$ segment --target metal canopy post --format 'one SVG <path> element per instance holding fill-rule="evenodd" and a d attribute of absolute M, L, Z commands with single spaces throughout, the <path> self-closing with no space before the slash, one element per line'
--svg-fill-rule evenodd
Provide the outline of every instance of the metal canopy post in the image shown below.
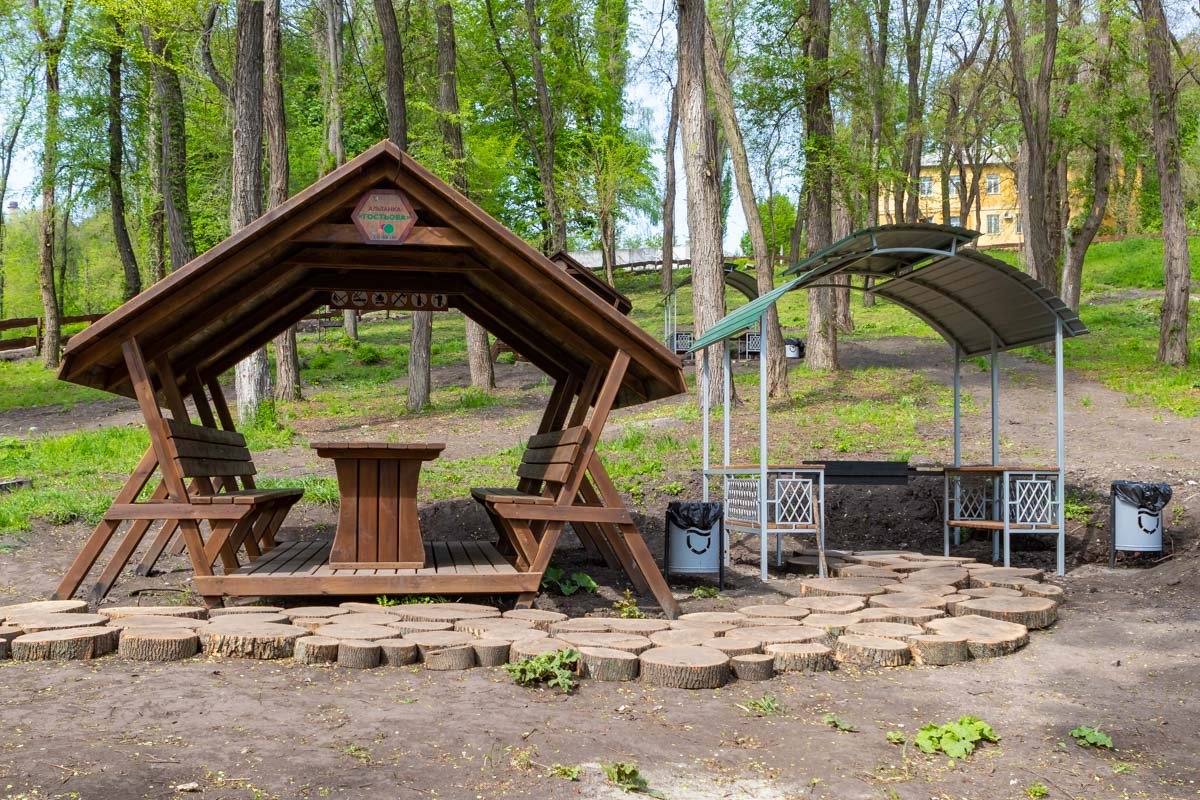
<path fill-rule="evenodd" d="M 730 462 L 730 432 L 731 428 L 730 411 L 732 388 L 731 352 L 729 340 L 725 339 L 722 343 L 723 351 L 723 374 L 722 393 L 723 424 L 722 491 L 722 499 L 724 503 L 728 498 L 728 469 Z M 726 567 L 730 567 L 730 550 L 728 536 L 723 537 L 724 549 L 722 556 Z"/>
<path fill-rule="evenodd" d="M 701 353 L 700 387 L 702 418 L 702 498 L 706 503 L 709 499 L 709 477 L 708 472 L 710 464 L 709 445 L 710 436 L 709 431 L 710 402 L 709 397 L 709 352 L 705 348 Z"/>
<path fill-rule="evenodd" d="M 767 373 L 768 347 L 765 336 L 761 336 L 759 358 L 760 362 L 759 369 L 760 385 L 759 390 L 760 412 L 760 425 L 759 460 L 760 464 L 759 485 L 760 521 L 761 579 L 766 582 L 769 578 L 767 561 L 768 557 L 768 506 L 767 489 L 768 479 L 767 422 Z"/>
<path fill-rule="evenodd" d="M 1064 411 L 1064 365 L 1062 320 L 1058 319 L 1056 323 L 1055 351 L 1056 355 L 1056 416 L 1058 484 L 1059 498 L 1057 513 L 1058 530 L 1057 545 L 1057 575 L 1065 574 L 1065 434 Z"/>
<path fill-rule="evenodd" d="M 953 368 L 953 463 L 955 467 L 961 466 L 961 350 L 956 341 L 953 346 L 954 361 Z M 954 495 L 956 517 L 960 497 L 961 487 L 956 479 Z M 954 531 L 954 543 L 957 547 L 961 542 L 961 529 L 956 527 Z M 948 535 L 945 555 L 948 555 Z M 949 503 L 949 495 L 947 491 L 946 503 Z M 951 518 L 948 512 L 947 519 Z"/>
<path fill-rule="evenodd" d="M 991 338 L 990 370 L 991 374 L 991 463 L 994 467 L 999 465 L 999 440 L 998 436 L 999 428 L 999 370 L 997 340 L 994 332 Z M 1007 508 L 1007 490 L 1006 481 L 1002 478 L 995 478 L 993 482 L 993 503 L 1003 503 L 1003 509 Z M 1000 535 L 993 531 L 993 562 L 997 561 L 999 557 Z M 1006 560 L 1008 555 L 1006 550 L 1005 554 Z"/>

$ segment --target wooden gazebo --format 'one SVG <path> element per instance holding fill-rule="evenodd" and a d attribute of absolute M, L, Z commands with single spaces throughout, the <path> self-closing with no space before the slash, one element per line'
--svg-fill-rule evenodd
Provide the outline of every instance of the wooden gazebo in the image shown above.
<path fill-rule="evenodd" d="M 625 316 L 622 307 L 541 254 L 389 142 L 383 141 L 129 301 L 70 341 L 58 377 L 137 400 L 153 442 L 59 585 L 56 598 L 74 596 L 112 542 L 117 544 L 91 592 L 100 600 L 135 553 L 153 560 L 178 530 L 191 561 L 196 589 L 210 605 L 225 596 L 428 594 L 515 594 L 524 606 L 532 601 L 565 524 L 569 522 L 588 550 L 626 572 L 640 592 L 651 592 L 672 617 L 678 607 L 594 449 L 611 410 L 678 394 L 686 388 L 679 359 Z M 380 444 L 359 454 L 359 470 L 346 481 L 338 464 L 343 506 L 332 562 L 330 542 L 279 542 L 273 538 L 299 491 L 256 489 L 253 462 L 227 408 L 218 377 L 315 309 L 321 307 L 461 310 L 553 379 L 551 399 L 521 461 L 514 487 L 473 489 L 497 528 L 497 542 L 421 542 L 413 519 L 405 523 L 406 508 L 415 510 L 415 462 L 436 457 L 436 448 L 414 445 L 407 461 L 403 445 Z M 138 500 L 157 475 L 154 493 Z"/>

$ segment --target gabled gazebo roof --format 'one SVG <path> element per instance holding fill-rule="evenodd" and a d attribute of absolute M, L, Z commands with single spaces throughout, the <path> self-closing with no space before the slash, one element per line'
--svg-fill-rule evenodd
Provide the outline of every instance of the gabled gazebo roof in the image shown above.
<path fill-rule="evenodd" d="M 135 336 L 151 366 L 164 358 L 183 382 L 194 371 L 204 380 L 219 375 L 323 304 L 337 291 L 445 293 L 451 307 L 461 310 L 557 381 L 571 374 L 582 384 L 593 366 L 610 364 L 619 350 L 631 356 L 616 404 L 625 405 L 657 399 L 686 391 L 679 359 L 614 307 L 612 295 L 603 296 L 546 257 L 386 140 L 366 151 L 116 309 L 70 341 L 58 375 L 63 380 L 133 397 L 121 343 Z M 366 191 L 398 188 L 413 206 L 418 223 L 402 244 L 368 242 L 351 218 Z"/>

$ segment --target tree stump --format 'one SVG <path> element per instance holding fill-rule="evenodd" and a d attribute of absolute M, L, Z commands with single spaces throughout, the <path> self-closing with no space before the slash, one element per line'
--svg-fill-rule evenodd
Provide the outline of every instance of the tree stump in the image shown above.
<path fill-rule="evenodd" d="M 79 613 L 31 613 L 12 618 L 7 624 L 18 627 L 27 633 L 34 633 L 73 628 L 106 626 L 110 619 L 102 614 Z"/>
<path fill-rule="evenodd" d="M 201 620 L 207 619 L 207 609 L 197 606 L 123 606 L 97 609 L 97 613 L 113 619 L 118 619 L 133 616 L 155 616 L 175 618 L 179 617 Z"/>
<path fill-rule="evenodd" d="M 993 597 L 969 599 L 955 604 L 953 612 L 955 616 L 976 615 L 1022 625 L 1029 629 L 1041 629 L 1051 626 L 1057 619 L 1057 604 L 1054 600 L 1038 597 Z"/>
<path fill-rule="evenodd" d="M 649 639 L 653 645 L 660 647 L 685 646 L 699 646 L 716 637 L 710 632 L 702 628 L 680 628 L 656 632 L 650 635 Z"/>
<path fill-rule="evenodd" d="M 763 617 L 756 617 L 744 616 L 742 622 L 738 625 L 738 629 L 765 627 L 792 627 L 803 624 L 803 619 Z"/>
<path fill-rule="evenodd" d="M 761 645 L 755 640 L 746 638 L 730 637 L 721 637 L 703 641 L 700 646 L 709 647 L 716 649 L 730 657 L 760 653 L 762 649 Z"/>
<path fill-rule="evenodd" d="M 10 646 L 12 658 L 17 661 L 72 660 L 89 660 L 111 653 L 117 645 L 117 630 L 96 626 L 80 628 L 59 628 L 42 632 L 27 633 L 12 640 Z"/>
<path fill-rule="evenodd" d="M 339 642 L 337 650 L 337 662 L 338 666 L 356 669 L 372 669 L 380 666 L 381 656 L 380 648 L 374 641 L 361 640 L 344 640 Z"/>
<path fill-rule="evenodd" d="M 359 640 L 374 641 L 392 638 L 400 638 L 402 634 L 392 626 L 374 625 L 354 625 L 337 621 L 344 618 L 338 617 L 332 623 L 318 627 L 313 633 L 319 636 L 341 640 Z"/>
<path fill-rule="evenodd" d="M 734 675 L 741 681 L 762 681 L 772 679 L 775 673 L 775 656 L 767 654 L 755 653 L 735 655 L 730 658 L 730 666 Z"/>
<path fill-rule="evenodd" d="M 600 681 L 629 681 L 637 678 L 640 670 L 639 656 L 625 650 L 621 650 L 604 647 L 583 646 L 579 648 L 580 658 L 580 674 L 585 677 Z"/>
<path fill-rule="evenodd" d="M 367 613 L 352 612 L 337 616 L 329 619 L 329 624 L 386 626 L 397 622 L 397 618 L 390 614 L 379 612 Z"/>
<path fill-rule="evenodd" d="M 695 612 L 683 614 L 672 622 L 672 627 L 684 627 L 696 624 L 710 624 L 736 626 L 743 621 L 744 616 L 736 612 L 711 612 Z"/>
<path fill-rule="evenodd" d="M 553 611 L 538 609 L 515 609 L 501 613 L 503 618 L 530 622 L 538 629 L 548 631 L 553 623 L 568 620 L 568 615 Z"/>
<path fill-rule="evenodd" d="M 406 636 L 412 633 L 435 631 L 448 631 L 453 630 L 454 623 L 450 622 L 414 621 L 402 621 L 397 619 L 396 621 L 387 623 L 387 626 L 401 633 L 401 635 Z"/>
<path fill-rule="evenodd" d="M 425 669 L 443 671 L 462 670 L 469 669 L 475 666 L 475 651 L 472 645 L 458 645 L 434 650 L 426 651 L 423 658 Z"/>
<path fill-rule="evenodd" d="M 562 634 L 559 638 L 577 649 L 584 647 L 589 647 L 619 650 L 637 655 L 656 646 L 651 639 L 641 635 L 612 632 L 600 633 L 572 633 Z"/>
<path fill-rule="evenodd" d="M 509 618 L 483 618 L 479 619 L 460 620 L 454 623 L 454 630 L 478 637 L 488 636 L 493 631 L 505 632 L 536 630 L 532 622 Z"/>
<path fill-rule="evenodd" d="M 784 569 L 790 572 L 815 576 L 819 574 L 819 557 L 815 555 L 798 555 L 784 560 Z M 839 558 L 831 557 L 827 552 L 826 559 L 826 566 L 829 571 L 836 574 L 841 567 L 845 566 L 846 562 Z"/>
<path fill-rule="evenodd" d="M 969 615 L 937 619 L 925 624 L 925 628 L 928 632 L 965 638 L 972 658 L 988 658 L 1002 656 L 1014 652 L 1028 643 L 1028 629 L 1023 625 L 976 615 Z"/>
<path fill-rule="evenodd" d="M 497 639 L 478 639 L 472 643 L 477 664 L 482 667 L 495 667 L 500 666 L 508 662 L 511 642 L 507 640 Z"/>
<path fill-rule="evenodd" d="M 863 620 L 863 616 L 873 610 L 865 610 L 849 614 L 839 614 L 817 613 L 809 615 L 804 621 L 804 627 L 826 630 L 831 636 L 840 636 L 847 627 Z"/>
<path fill-rule="evenodd" d="M 649 685 L 685 689 L 707 689 L 718 688 L 727 682 L 729 675 L 729 657 L 713 648 L 694 646 L 667 646 L 653 648 L 640 655 L 642 680 Z"/>
<path fill-rule="evenodd" d="M 130 629 L 164 629 L 197 631 L 206 627 L 209 623 L 204 620 L 184 617 L 144 616 L 129 616 L 112 620 L 107 627 L 123 630 Z"/>
<path fill-rule="evenodd" d="M 380 648 L 381 658 L 381 664 L 394 667 L 402 666 L 416 663 L 419 658 L 419 650 L 416 644 L 403 639 L 384 639 L 376 642 Z"/>
<path fill-rule="evenodd" d="M 999 587 L 969 587 L 962 589 L 956 591 L 967 598 L 998 597 L 1015 597 L 1024 596 L 1021 590 Z M 1039 584 L 1032 584 L 1036 586 Z"/>
<path fill-rule="evenodd" d="M 948 584 L 940 584 L 920 582 L 914 582 L 906 580 L 886 588 L 887 593 L 920 593 L 940 596 L 944 596 L 956 593 L 960 590 L 953 586 Z"/>
<path fill-rule="evenodd" d="M 901 623 L 889 622 L 861 622 L 850 626 L 846 630 L 847 634 L 859 635 L 880 638 L 896 639 L 906 642 L 913 636 L 924 634 L 924 629 L 919 626 Z"/>
<path fill-rule="evenodd" d="M 494 607 L 468 603 L 437 603 L 433 604 L 418 604 L 391 606 L 388 611 L 400 619 L 410 621 L 454 622 L 464 619 L 474 619 L 501 616 L 500 611 Z"/>
<path fill-rule="evenodd" d="M 612 618 L 606 620 L 608 631 L 616 633 L 633 634 L 643 636 L 647 636 L 652 633 L 672 628 L 670 621 L 658 619 L 636 619 Z"/>
<path fill-rule="evenodd" d="M 1037 583 L 1043 580 L 1044 574 L 1041 569 L 1031 568 L 1003 567 L 994 567 L 990 569 L 978 570 L 970 572 L 971 580 L 970 586 L 978 588 L 994 587 L 1009 588 L 1018 588 L 1027 583 Z"/>
<path fill-rule="evenodd" d="M 943 596 L 928 593 L 912 592 L 910 593 L 887 593 L 871 597 L 868 602 L 870 607 L 894 608 L 899 607 L 922 607 L 940 609 L 944 609 L 948 603 Z"/>
<path fill-rule="evenodd" d="M 1020 592 L 1028 596 L 1050 599 L 1060 604 L 1065 602 L 1065 591 L 1060 587 L 1056 585 L 1047 583 L 1030 583 L 1022 586 Z"/>
<path fill-rule="evenodd" d="M 311 665 L 336 663 L 338 659 L 339 642 L 335 639 L 318 636 L 305 636 L 296 640 L 294 647 L 294 659 L 298 662 Z"/>
<path fill-rule="evenodd" d="M 740 608 L 738 613 L 751 618 L 762 618 L 798 621 L 802 619 L 810 613 L 808 608 L 783 604 L 769 604 L 767 605 L 753 605 Z"/>
<path fill-rule="evenodd" d="M 800 581 L 801 596 L 815 595 L 820 596 L 846 596 L 867 597 L 883 593 L 888 581 L 876 578 L 813 578 Z"/>
<path fill-rule="evenodd" d="M 335 618 L 330 618 L 326 617 L 318 618 L 293 617 L 289 620 L 291 625 L 302 628 L 314 634 L 319 628 L 328 626 L 332 624 Z"/>
<path fill-rule="evenodd" d="M 204 652 L 209 655 L 264 660 L 286 658 L 293 656 L 295 641 L 306 634 L 304 630 L 294 626 L 269 623 L 248 623 L 240 625 L 230 623 L 215 625 L 211 623 L 198 631 Z"/>
<path fill-rule="evenodd" d="M 574 649 L 569 643 L 555 638 L 544 638 L 542 639 L 524 639 L 513 642 L 510 648 L 509 662 L 516 662 L 524 659 L 568 649 Z"/>
<path fill-rule="evenodd" d="M 729 623 L 713 622 L 709 622 L 701 620 L 689 620 L 677 619 L 672 621 L 671 628 L 675 630 L 690 630 L 706 632 L 713 636 L 720 636 L 739 627 Z M 742 617 L 743 622 L 750 618 Z"/>
<path fill-rule="evenodd" d="M 911 653 L 907 644 L 901 640 L 858 634 L 846 634 L 838 638 L 834 652 L 834 658 L 839 663 L 865 667 L 889 667 L 905 665 L 911 661 Z"/>
<path fill-rule="evenodd" d="M 22 629 L 14 625 L 0 625 L 0 641 L 7 645 L 14 639 L 25 633 Z"/>
<path fill-rule="evenodd" d="M 340 616 L 344 616 L 351 612 L 347 609 L 336 606 L 301 606 L 282 609 L 281 613 L 294 620 L 298 618 L 313 619 L 328 619 Z"/>
<path fill-rule="evenodd" d="M 806 672 L 830 670 L 835 668 L 831 648 L 823 644 L 807 643 L 782 643 L 767 645 L 764 649 L 766 654 L 772 656 L 774 660 L 773 667 L 775 672 L 793 672 L 802 671 Z"/>
<path fill-rule="evenodd" d="M 291 619 L 280 612 L 268 612 L 266 613 L 250 613 L 222 616 L 209 620 L 209 625 L 271 624 L 278 624 L 287 625 L 291 624 Z"/>
<path fill-rule="evenodd" d="M 785 602 L 785 605 L 807 608 L 811 613 L 849 614 L 865 607 L 866 603 L 862 597 L 848 595 L 832 596 L 805 595 L 801 597 L 791 598 Z M 884 586 L 886 592 L 888 586 Z"/>
<path fill-rule="evenodd" d="M 767 645 L 789 643 L 816 643 L 831 646 L 834 638 L 828 631 L 824 629 L 800 625 L 783 627 L 779 626 L 755 628 L 751 629 L 741 629 L 724 637 L 752 641 L 756 642 L 765 649 Z"/>
<path fill-rule="evenodd" d="M 123 658 L 142 661 L 174 661 L 193 657 L 199 650 L 199 638 L 196 633 L 185 628 L 172 629 L 166 628 L 125 629 L 119 638 L 118 653 Z"/>
<path fill-rule="evenodd" d="M 378 603 L 367 603 L 352 601 L 346 601 L 338 604 L 337 608 L 341 609 L 345 613 L 386 613 L 394 616 L 402 606 L 399 604 L 392 606 L 385 606 Z"/>
<path fill-rule="evenodd" d="M 940 634 L 923 634 L 910 637 L 908 641 L 914 662 L 918 664 L 941 666 L 962 662 L 970 658 L 970 652 L 965 637 Z"/>
<path fill-rule="evenodd" d="M 454 631 L 430 631 L 428 632 L 416 632 L 405 637 L 406 641 L 417 644 L 422 660 L 427 659 L 430 653 L 452 647 L 470 646 L 475 638 L 465 633 Z"/>
<path fill-rule="evenodd" d="M 861 564 L 848 564 L 837 568 L 834 572 L 837 577 L 895 580 L 900 576 L 892 569 Z"/>
<path fill-rule="evenodd" d="M 36 601 L 10 605 L 0 606 L 0 622 L 6 622 L 20 616 L 67 613 L 88 613 L 88 604 L 83 600 L 55 600 L 53 601 Z"/>
<path fill-rule="evenodd" d="M 255 614 L 282 613 L 284 609 L 276 606 L 260 605 L 239 605 L 208 609 L 208 615 L 210 619 L 215 619 L 219 617 L 244 614 Z"/>
<path fill-rule="evenodd" d="M 927 608 L 874 608 L 856 612 L 855 616 L 857 622 L 863 623 L 874 622 L 885 622 L 902 623 L 910 625 L 922 625 L 928 621 L 946 616 L 945 612 L 939 609 Z M 811 618 L 805 624 L 812 625 Z"/>
<path fill-rule="evenodd" d="M 970 579 L 969 571 L 962 567 L 933 567 L 912 572 L 907 575 L 906 582 L 942 585 L 950 585 L 960 588 L 967 586 Z"/>
<path fill-rule="evenodd" d="M 589 617 L 585 618 L 573 618 L 551 624 L 549 631 L 551 636 L 567 633 L 584 633 L 607 632 L 611 630 L 605 618 Z"/>

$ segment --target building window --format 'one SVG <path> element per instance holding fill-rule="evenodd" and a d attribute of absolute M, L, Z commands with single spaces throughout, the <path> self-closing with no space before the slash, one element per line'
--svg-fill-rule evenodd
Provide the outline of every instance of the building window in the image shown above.
<path fill-rule="evenodd" d="M 949 217 L 949 226 L 960 227 L 961 225 L 961 220 L 960 216 L 955 215 Z"/>
<path fill-rule="evenodd" d="M 998 195 L 1000 192 L 1000 176 L 996 173 L 990 173 L 986 175 L 985 193 L 989 195 Z"/>
<path fill-rule="evenodd" d="M 1015 218 L 1015 232 L 1019 235 L 1023 234 L 1022 223 L 1022 217 L 1018 214 Z"/>
<path fill-rule="evenodd" d="M 919 190 L 921 196 L 931 196 L 933 193 L 933 182 L 931 177 L 920 177 Z"/>
<path fill-rule="evenodd" d="M 989 235 L 995 235 L 1000 233 L 1000 216 L 997 214 L 989 214 L 986 218 L 986 233 Z"/>
<path fill-rule="evenodd" d="M 948 186 L 949 197 L 957 197 L 959 194 L 961 183 L 961 179 L 957 176 L 949 177 Z"/>

